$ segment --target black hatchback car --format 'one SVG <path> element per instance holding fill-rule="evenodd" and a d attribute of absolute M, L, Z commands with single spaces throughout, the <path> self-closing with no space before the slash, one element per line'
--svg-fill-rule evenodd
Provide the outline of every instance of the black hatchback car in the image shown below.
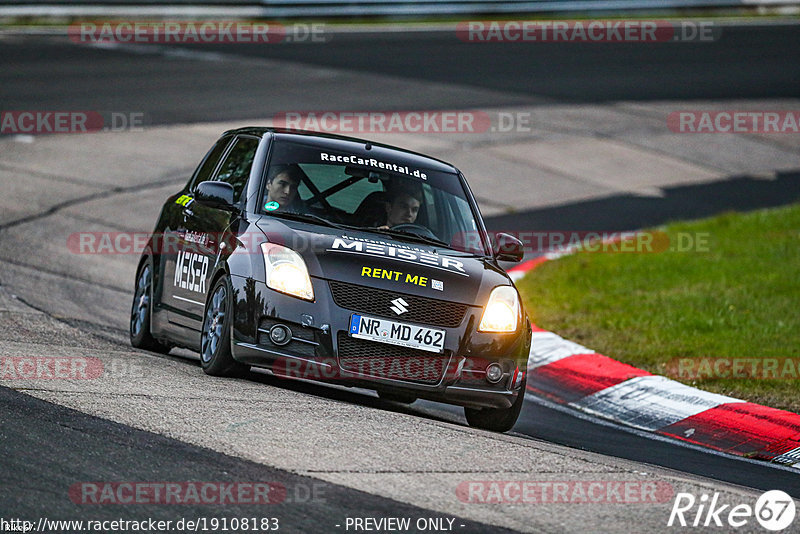
<path fill-rule="evenodd" d="M 200 352 L 202 369 L 212 376 L 241 376 L 254 366 L 270 369 L 275 375 L 328 382 L 376 390 L 382 398 L 402 402 L 426 399 L 464 406 L 469 425 L 502 432 L 513 427 L 523 402 L 531 328 L 515 286 L 497 261 L 520 261 L 522 244 L 511 236 L 498 233 L 492 245 L 463 174 L 445 162 L 394 147 L 347 137 L 269 128 L 244 128 L 225 132 L 204 158 L 183 190 L 167 198 L 137 270 L 130 324 L 132 346 L 161 352 L 179 346 Z"/>

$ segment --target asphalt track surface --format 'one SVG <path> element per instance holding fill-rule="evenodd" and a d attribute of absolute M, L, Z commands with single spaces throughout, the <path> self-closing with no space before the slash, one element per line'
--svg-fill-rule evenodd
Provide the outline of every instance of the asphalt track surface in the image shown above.
<path fill-rule="evenodd" d="M 332 530 L 331 517 L 357 516 L 367 510 L 376 516 L 421 518 L 431 516 L 430 511 L 391 500 L 238 459 L 98 418 L 33 398 L 6 388 L 0 388 L 0 402 L 4 408 L 3 422 L 4 456 L 3 495 L 0 500 L 4 517 L 80 518 L 86 513 L 85 506 L 63 498 L 51 499 L 41 493 L 44 487 L 52 494 L 68 494 L 76 480 L 84 480 L 88 472 L 98 479 L 153 480 L 167 481 L 184 480 L 225 482 L 268 481 L 282 487 L 275 502 L 259 510 L 260 517 L 278 517 L 281 530 L 293 532 L 323 532 Z M 187 504 L 181 507 L 181 517 L 253 517 L 253 506 L 245 502 L 214 507 Z M 124 510 L 128 517 L 148 517 L 158 521 L 176 520 L 175 511 L 169 507 L 138 504 Z M 102 520 L 120 519 L 120 506 L 97 504 L 91 510 L 92 519 Z M 458 518 L 461 532 L 485 532 L 490 526 Z M 498 527 L 491 527 L 499 532 L 512 532 Z"/>
<path fill-rule="evenodd" d="M 123 52 L 64 46 L 64 38 L 28 41 L 24 47 L 1 45 L 3 70 L 0 74 L 0 97 L 5 109 L 29 109 L 32 103 L 44 109 L 144 110 L 151 124 L 246 119 L 292 110 L 370 110 L 453 109 L 553 103 L 685 99 L 739 99 L 797 97 L 800 91 L 800 35 L 795 25 L 723 27 L 717 42 L 635 43 L 464 43 L 452 32 L 410 32 L 336 33 L 325 36 L 327 43 L 205 45 L 183 49 L 273 60 L 273 64 L 255 64 L 249 68 L 226 68 L 224 57 L 203 67 L 166 60 L 156 61 L 150 56 L 158 47 L 142 46 L 139 58 Z M 295 63 L 346 69 L 351 74 L 308 79 L 291 73 Z M 420 82 L 413 92 L 391 85 L 391 77 Z"/>
<path fill-rule="evenodd" d="M 576 44 L 550 45 L 545 49 L 528 45 L 466 46 L 449 34 L 335 34 L 327 44 L 236 48 L 236 54 L 275 60 L 274 70 L 259 68 L 232 73 L 222 61 L 186 65 L 152 54 L 65 46 L 51 38 L 11 37 L 13 46 L 0 39 L 0 101 L 3 109 L 84 109 L 145 111 L 151 125 L 241 119 L 293 109 L 440 109 L 487 106 L 548 105 L 555 102 L 687 98 L 741 99 L 800 96 L 800 34 L 795 27 L 725 28 L 720 43 L 677 43 L 666 46 L 595 45 L 575 51 Z M 0 503 L 3 511 L 31 515 L 53 510 L 67 516 L 75 510 L 61 509 L 56 493 L 43 490 L 47 485 L 62 486 L 72 480 L 111 479 L 123 469 L 128 479 L 266 479 L 284 481 L 287 487 L 304 482 L 294 475 L 76 412 L 0 388 L 2 403 L 3 488 L 21 488 L 14 492 L 4 491 Z M 759 489 L 782 489 L 800 498 L 800 479 L 796 471 L 776 468 L 636 435 L 624 429 L 585 420 L 540 403 L 528 402 L 513 433 Z M 769 184 L 743 179 L 742 192 L 720 200 L 719 191 L 706 191 L 712 203 L 661 200 L 662 219 L 709 214 L 733 207 L 744 209 L 780 204 L 798 198 L 797 184 L 786 177 Z M 637 198 L 604 199 L 601 207 L 585 203 L 518 214 L 512 220 L 523 226 L 560 217 L 562 229 L 586 213 L 614 214 L 605 227 L 638 228 L 659 218 Z M 306 509 L 309 515 L 288 514 L 296 530 L 320 530 L 326 514 L 368 510 L 375 515 L 430 516 L 424 509 L 342 487 L 335 487 L 335 498 Z M 350 392 L 299 383 L 286 387 L 384 410 L 461 423 L 458 411 L 430 403 L 418 403 L 408 408 Z M 351 79 L 307 80 L 291 75 L 293 62 L 349 69 Z M 392 92 L 390 82 L 380 76 L 395 76 L 421 83 L 419 92 Z M 490 226 L 507 227 L 511 219 L 498 218 L 487 221 Z M 91 324 L 76 324 L 94 334 L 102 330 Z M 115 510 L 98 510 L 97 516 L 114 517 Z M 487 526 L 463 521 L 476 532 Z M 256 382 L 269 379 L 254 375 Z M 196 512 L 208 516 L 208 508 Z"/>

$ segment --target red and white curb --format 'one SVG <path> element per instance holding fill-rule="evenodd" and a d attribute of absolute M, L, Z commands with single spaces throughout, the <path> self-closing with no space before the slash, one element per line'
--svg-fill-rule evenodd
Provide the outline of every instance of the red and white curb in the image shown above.
<path fill-rule="evenodd" d="M 800 415 L 701 390 L 617 361 L 545 330 L 534 328 L 528 365 L 528 390 L 541 397 L 597 417 L 638 429 L 727 453 L 800 468 Z M 550 258 L 544 256 L 525 263 L 510 271 L 516 279 Z"/>

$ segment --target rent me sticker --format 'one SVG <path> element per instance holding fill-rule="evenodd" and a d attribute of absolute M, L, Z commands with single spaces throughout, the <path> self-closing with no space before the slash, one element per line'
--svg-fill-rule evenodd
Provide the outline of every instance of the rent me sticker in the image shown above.
<path fill-rule="evenodd" d="M 407 284 L 412 284 L 427 288 L 430 280 L 426 277 L 417 275 L 412 275 L 407 273 L 379 268 L 362 267 L 360 276 L 373 278 L 386 279 Z"/>

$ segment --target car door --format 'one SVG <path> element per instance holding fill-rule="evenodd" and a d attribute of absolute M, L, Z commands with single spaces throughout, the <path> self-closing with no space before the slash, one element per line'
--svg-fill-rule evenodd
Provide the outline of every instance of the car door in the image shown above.
<path fill-rule="evenodd" d="M 232 224 L 239 216 L 238 212 L 208 205 L 195 201 L 185 213 L 185 227 L 178 237 L 182 247 L 177 254 L 175 274 L 173 280 L 173 295 L 176 307 L 180 310 L 182 325 L 196 332 L 200 331 L 202 324 L 202 316 L 213 275 L 221 254 L 220 243 L 233 243 L 232 239 L 227 235 Z M 260 138 L 242 135 L 236 137 L 228 148 L 211 180 L 225 182 L 233 186 L 235 202 L 241 204 L 256 151 L 260 142 Z"/>
<path fill-rule="evenodd" d="M 186 309 L 185 302 L 180 299 L 187 298 L 180 286 L 185 279 L 188 287 L 188 280 L 183 274 L 185 251 L 195 245 L 186 242 L 185 237 L 188 223 L 194 208 L 194 190 L 200 182 L 213 179 L 222 159 L 233 140 L 231 136 L 226 136 L 217 141 L 200 164 L 185 188 L 178 194 L 170 198 L 162 211 L 160 234 L 154 237 L 156 248 L 154 257 L 159 267 L 159 282 L 156 286 L 158 307 L 154 319 L 158 324 L 158 330 L 169 331 L 171 336 L 184 342 L 195 337 L 185 330 L 191 323 L 185 319 Z M 195 297 L 193 301 L 202 300 Z"/>

